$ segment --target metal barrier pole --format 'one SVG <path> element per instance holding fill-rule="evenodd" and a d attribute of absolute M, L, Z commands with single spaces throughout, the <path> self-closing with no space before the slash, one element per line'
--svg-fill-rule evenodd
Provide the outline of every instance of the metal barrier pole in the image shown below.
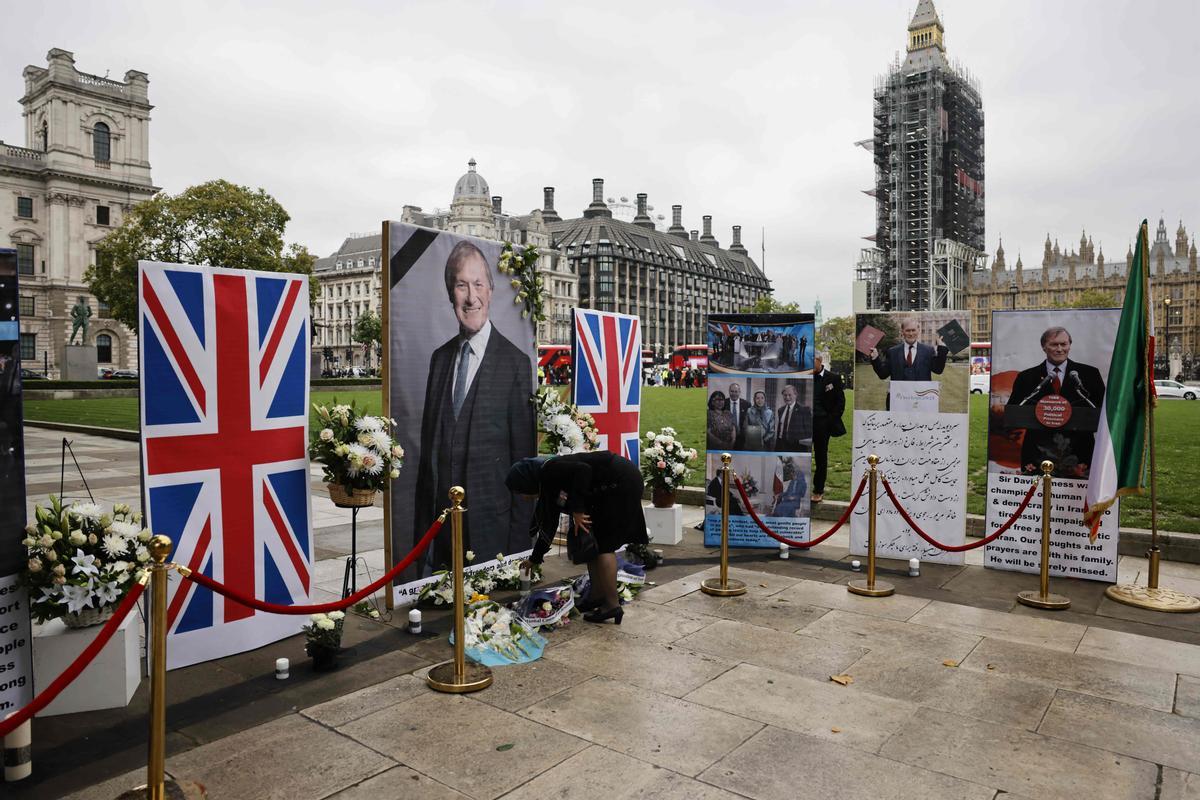
<path fill-rule="evenodd" d="M 868 564 L 866 580 L 852 580 L 847 585 L 847 589 L 850 593 L 870 597 L 880 597 L 894 594 L 894 586 L 888 582 L 876 582 L 876 526 L 878 469 L 879 456 L 871 453 L 868 457 L 869 471 L 868 500 Z"/>
<path fill-rule="evenodd" d="M 149 567 L 151 596 L 150 695 L 150 722 L 146 796 L 151 800 L 165 800 L 166 792 L 164 783 L 165 773 L 166 699 L 166 655 L 168 566 L 165 562 L 172 549 L 172 539 L 163 535 L 157 535 L 151 538 L 148 546 L 153 562 Z"/>
<path fill-rule="evenodd" d="M 1035 592 L 1031 590 L 1021 591 L 1016 598 L 1022 605 L 1049 610 L 1062 610 L 1068 608 L 1071 602 L 1067 596 L 1049 593 L 1050 526 L 1052 503 L 1052 472 L 1054 468 L 1053 462 L 1046 460 L 1041 463 L 1043 487 L 1042 525 L 1039 590 Z"/>
<path fill-rule="evenodd" d="M 723 453 L 721 457 L 722 465 L 722 506 L 721 539 L 720 574 L 719 579 L 708 578 L 701 582 L 700 588 L 703 593 L 719 597 L 738 596 L 746 593 L 747 589 L 746 584 L 739 580 L 729 580 L 728 575 L 728 552 L 729 516 L 731 485 L 731 454 Z"/>
<path fill-rule="evenodd" d="M 453 584 L 455 596 L 454 617 L 454 660 L 434 666 L 428 673 L 427 683 L 433 690 L 449 693 L 467 693 L 484 689 L 492 683 L 493 677 L 489 667 L 472 662 L 467 662 L 465 654 L 465 603 L 463 594 L 464 580 L 464 553 L 462 531 L 462 516 L 466 509 L 461 506 L 466 493 L 462 487 L 457 486 L 450 488 L 453 561 Z"/>

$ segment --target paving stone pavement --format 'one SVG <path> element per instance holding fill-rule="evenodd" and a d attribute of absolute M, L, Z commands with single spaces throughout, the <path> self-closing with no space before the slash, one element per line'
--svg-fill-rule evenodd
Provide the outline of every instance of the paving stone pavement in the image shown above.
<path fill-rule="evenodd" d="M 712 598 L 698 592 L 699 581 L 714 574 L 716 559 L 687 528 L 683 546 L 664 548 L 668 558 L 619 626 L 581 623 L 551 634 L 543 660 L 495 670 L 495 686 L 467 697 L 433 693 L 420 678 L 431 664 L 450 656 L 443 634 L 416 640 L 395 624 L 349 618 L 345 666 L 322 676 L 309 671 L 298 637 L 249 653 L 174 672 L 170 679 L 168 772 L 209 786 L 211 798 L 315 800 L 379 798 L 595 798 L 679 800 L 892 798 L 1200 800 L 1200 623 L 1106 612 L 1103 602 L 1069 617 L 1023 611 L 1005 597 L 1036 583 L 1028 576 L 989 572 L 976 565 L 927 569 L 919 584 L 896 574 L 897 596 L 880 600 L 849 595 L 840 583 L 848 577 L 846 536 L 838 534 L 811 556 L 780 560 L 774 552 L 736 551 L 733 575 L 751 587 L 744 598 Z M 144 780 L 146 682 L 128 709 L 36 720 L 33 780 L 0 789 L 0 797 L 108 800 Z M 319 473 L 313 475 L 318 587 L 328 597 L 340 594 L 343 559 L 349 543 L 345 512 L 322 507 Z M 101 502 L 138 499 L 136 445 L 80 436 L 74 450 L 97 460 L 114 483 L 96 491 Z M 60 436 L 29 430 L 27 440 L 41 466 L 37 486 L 57 485 Z M 382 568 L 381 520 L 375 508 L 359 527 L 362 579 Z M 275 682 L 269 672 L 277 654 L 293 659 L 292 680 Z M 547 559 L 548 581 L 577 572 L 560 554 Z M 1200 581 L 1200 571 L 1173 564 L 1172 578 Z M 427 612 L 427 628 L 445 634 L 445 614 Z M 1095 586 L 1064 582 L 1067 592 L 1090 597 Z M 986 577 L 987 593 L 973 595 L 971 576 Z M 835 673 L 852 676 L 847 687 L 829 680 Z M 685 509 L 688 524 L 698 521 L 698 509 Z"/>

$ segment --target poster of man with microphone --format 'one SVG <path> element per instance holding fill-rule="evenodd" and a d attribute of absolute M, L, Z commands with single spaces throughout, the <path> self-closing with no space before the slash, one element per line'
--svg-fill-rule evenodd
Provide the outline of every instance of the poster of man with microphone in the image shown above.
<path fill-rule="evenodd" d="M 1115 581 L 1117 532 L 1117 506 L 1103 520 L 1097 541 L 1091 542 L 1081 516 L 1106 387 L 1112 347 L 1119 323 L 1120 309 L 1050 309 L 1044 310 L 993 312 L 992 365 L 989 408 L 987 532 L 994 530 L 1011 516 L 1031 482 L 1041 476 L 1041 462 L 1053 462 L 1051 574 Z M 986 549 L 985 564 L 997 568 L 1037 572 L 1041 516 L 1028 511 L 1013 528 L 1017 535 L 1004 537 Z"/>

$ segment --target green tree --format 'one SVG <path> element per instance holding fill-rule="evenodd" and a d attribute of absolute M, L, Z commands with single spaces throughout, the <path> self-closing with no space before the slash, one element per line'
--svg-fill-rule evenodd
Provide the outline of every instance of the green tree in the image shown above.
<path fill-rule="evenodd" d="M 368 310 L 356 320 L 352 333 L 352 340 L 369 348 L 372 343 L 382 343 L 382 319 L 372 311 Z"/>
<path fill-rule="evenodd" d="M 1068 303 L 1054 303 L 1055 307 L 1066 308 L 1112 308 L 1115 304 L 1114 298 L 1111 294 L 1095 289 L 1084 289 L 1076 299 Z"/>
<path fill-rule="evenodd" d="M 795 302 L 781 303 L 772 295 L 768 294 L 761 297 L 752 305 L 743 307 L 739 309 L 740 313 L 760 313 L 764 314 L 775 313 L 800 313 L 801 311 L 799 304 Z"/>
<path fill-rule="evenodd" d="M 302 246 L 292 245 L 285 253 L 283 235 L 289 215 L 273 197 L 261 189 L 251 189 L 218 179 L 191 187 L 174 196 L 162 193 L 134 207 L 121 225 L 98 244 L 95 264 L 84 274 L 90 291 L 110 308 L 112 317 L 136 329 L 137 319 L 137 261 L 148 260 L 311 275 L 315 258 Z M 311 297 L 315 297 L 316 285 L 310 285 Z"/>
<path fill-rule="evenodd" d="M 853 315 L 834 317 L 825 320 L 816 334 L 816 350 L 828 350 L 831 362 L 848 363 L 852 362 L 854 357 L 855 321 Z"/>

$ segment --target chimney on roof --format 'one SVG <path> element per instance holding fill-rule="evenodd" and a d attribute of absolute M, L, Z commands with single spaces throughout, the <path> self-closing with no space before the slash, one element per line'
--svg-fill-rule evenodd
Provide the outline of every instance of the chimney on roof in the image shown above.
<path fill-rule="evenodd" d="M 647 193 L 637 193 L 637 213 L 632 223 L 643 228 L 654 229 L 654 223 L 648 214 L 647 203 Z"/>
<path fill-rule="evenodd" d="M 729 248 L 730 251 L 738 253 L 742 255 L 747 255 L 748 253 L 747 249 L 742 245 L 741 238 L 741 225 L 734 225 L 732 228 L 732 243 Z"/>
<path fill-rule="evenodd" d="M 693 229 L 690 233 L 690 241 L 699 241 L 699 231 Z"/>
<path fill-rule="evenodd" d="M 682 205 L 672 205 L 672 224 L 668 229 L 667 233 L 686 239 L 689 237 L 687 231 L 682 225 Z"/>
<path fill-rule="evenodd" d="M 703 232 L 699 240 L 704 243 L 710 244 L 715 247 L 719 247 L 719 243 L 712 235 L 712 215 L 703 215 Z"/>
<path fill-rule="evenodd" d="M 561 220 L 554 207 L 554 187 L 544 187 L 543 191 L 544 195 L 544 202 L 542 215 L 544 222 L 556 222 Z"/>
<path fill-rule="evenodd" d="M 493 213 L 498 215 L 502 213 L 502 196 L 494 196 L 491 198 L 492 202 L 492 209 Z"/>
<path fill-rule="evenodd" d="M 601 178 L 594 178 L 592 182 L 593 186 L 593 200 L 584 213 L 584 218 L 603 217 L 611 217 L 612 213 L 604 201 L 603 194 L 604 180 Z"/>

